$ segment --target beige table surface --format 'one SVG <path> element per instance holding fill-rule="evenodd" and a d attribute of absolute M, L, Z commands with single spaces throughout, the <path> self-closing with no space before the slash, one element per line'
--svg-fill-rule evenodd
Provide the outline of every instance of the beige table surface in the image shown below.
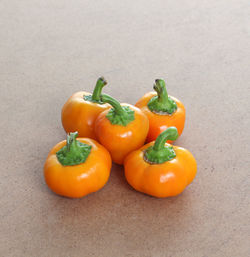
<path fill-rule="evenodd" d="M 250 6 L 247 0 L 180 1 L 162 0 L 137 1 L 29 0 L 1 0 L 0 5 L 0 122 L 1 136 L 0 159 L 0 257 L 75 257 L 88 256 L 103 257 L 243 257 L 250 256 L 249 239 L 249 169 L 250 165 L 249 132 L 249 102 Z M 151 90 L 154 79 L 161 77 L 166 79 L 169 93 L 182 100 L 187 109 L 186 126 L 183 134 L 175 143 L 190 150 L 198 161 L 198 171 L 196 179 L 180 196 L 167 199 L 156 199 L 136 192 L 125 181 L 122 167 L 113 164 L 110 180 L 102 190 L 81 199 L 73 200 L 57 196 L 48 189 L 43 178 L 43 165 L 50 148 L 66 137 L 60 122 L 61 107 L 71 94 L 80 90 L 91 91 L 97 79 L 102 74 L 110 82 L 104 91 L 124 102 L 135 103 L 144 93 Z"/>

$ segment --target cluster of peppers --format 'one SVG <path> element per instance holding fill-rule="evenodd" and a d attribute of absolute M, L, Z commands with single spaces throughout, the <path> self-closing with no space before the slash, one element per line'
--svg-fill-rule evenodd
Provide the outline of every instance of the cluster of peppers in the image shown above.
<path fill-rule="evenodd" d="M 196 174 L 197 167 L 195 159 L 189 151 L 183 148 L 169 144 L 176 140 L 183 130 L 185 121 L 185 109 L 182 103 L 177 99 L 168 95 L 164 80 L 159 79 L 155 80 L 154 88 L 155 92 L 150 92 L 144 95 L 134 106 L 129 104 L 122 104 L 107 94 L 102 94 L 102 89 L 108 82 L 102 77 L 97 80 L 96 85 L 92 94 L 83 91 L 73 94 L 63 106 L 61 115 L 63 127 L 68 134 L 67 139 L 57 144 L 50 152 L 44 166 L 45 181 L 51 190 L 60 195 L 73 198 L 78 198 L 99 190 L 105 185 L 109 178 L 112 162 L 123 165 L 127 182 L 136 190 L 155 197 L 165 197 L 178 195 L 191 183 Z"/>

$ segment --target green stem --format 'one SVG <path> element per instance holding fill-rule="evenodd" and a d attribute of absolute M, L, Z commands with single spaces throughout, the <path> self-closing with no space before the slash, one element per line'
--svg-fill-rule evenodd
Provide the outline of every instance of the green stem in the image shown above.
<path fill-rule="evenodd" d="M 178 137 L 178 132 L 176 128 L 174 127 L 169 127 L 169 128 L 162 132 L 157 138 L 153 146 L 151 146 L 145 150 L 144 155 L 144 159 L 148 162 L 152 164 L 158 164 L 163 163 L 172 159 L 176 157 L 175 151 L 174 150 L 172 146 L 165 146 L 166 141 L 169 140 L 173 141 L 177 139 Z"/>
<path fill-rule="evenodd" d="M 164 149 L 166 141 L 168 140 L 175 141 L 178 137 L 178 132 L 176 128 L 177 127 L 170 127 L 164 131 L 158 136 L 156 140 L 153 148 L 155 151 L 159 151 L 163 149 Z"/>
<path fill-rule="evenodd" d="M 155 91 L 156 91 L 158 96 L 158 100 L 159 102 L 165 104 L 163 103 L 168 103 L 168 94 L 166 88 L 165 83 L 164 81 L 160 79 L 156 79 L 155 82 L 155 83 L 153 87 Z"/>
<path fill-rule="evenodd" d="M 101 98 L 101 101 L 105 103 L 109 103 L 114 109 L 117 114 L 120 115 L 126 115 L 125 111 L 124 110 L 118 101 L 113 98 L 110 96 L 106 94 L 102 94 L 100 98 Z"/>
<path fill-rule="evenodd" d="M 93 103 L 103 104 L 103 103 L 100 99 L 101 93 L 103 88 L 107 83 L 107 81 L 102 77 L 100 77 L 97 81 L 92 96 L 91 94 L 89 95 L 84 95 L 83 98 L 85 101 L 95 102 Z"/>
<path fill-rule="evenodd" d="M 96 101 L 100 101 L 100 96 L 103 88 L 107 83 L 107 81 L 103 78 L 105 77 L 100 77 L 97 81 L 92 96 L 92 100 Z"/>
<path fill-rule="evenodd" d="M 135 119 L 134 115 L 134 111 L 129 108 L 129 106 L 121 106 L 119 102 L 110 96 L 106 94 L 102 94 L 100 97 L 100 100 L 104 103 L 109 103 L 112 107 L 106 116 L 112 124 L 116 125 L 120 125 L 125 126 L 131 122 Z"/>
<path fill-rule="evenodd" d="M 174 100 L 169 97 L 167 92 L 166 87 L 164 80 L 160 79 L 156 79 L 153 87 L 156 92 L 157 92 L 157 96 L 154 97 L 150 99 L 150 100 L 148 103 L 148 108 L 153 112 L 159 112 L 164 113 L 171 114 L 176 111 L 177 107 L 177 106 Z"/>
<path fill-rule="evenodd" d="M 76 132 L 72 133 L 71 133 L 67 135 L 67 145 L 66 143 L 67 150 L 68 152 L 73 151 L 75 151 L 77 148 L 76 142 L 76 138 L 78 135 L 78 133 Z"/>
<path fill-rule="evenodd" d="M 91 146 L 80 142 L 75 138 L 78 136 L 78 132 L 73 132 L 75 133 L 69 133 L 67 136 L 67 144 L 56 153 L 57 158 L 60 163 L 64 166 L 71 166 L 80 164 L 85 162 L 91 150 Z"/>

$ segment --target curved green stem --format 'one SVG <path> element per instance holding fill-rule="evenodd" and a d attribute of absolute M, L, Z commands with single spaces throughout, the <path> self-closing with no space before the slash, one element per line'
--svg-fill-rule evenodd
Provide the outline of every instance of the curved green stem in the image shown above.
<path fill-rule="evenodd" d="M 126 126 L 127 125 L 135 119 L 134 112 L 133 110 L 128 107 L 130 106 L 121 106 L 119 102 L 110 96 L 106 94 L 102 94 L 100 97 L 100 100 L 105 103 L 109 103 L 112 107 L 106 116 L 109 120 L 112 123 L 110 124 Z"/>
<path fill-rule="evenodd" d="M 77 165 L 81 163 L 84 163 L 90 153 L 91 149 L 91 146 L 80 142 L 75 138 L 78 136 L 78 132 L 73 132 L 75 133 L 69 133 L 67 136 L 67 144 L 56 153 L 57 158 L 60 163 L 64 166 L 70 166 Z"/>
<path fill-rule="evenodd" d="M 113 98 L 110 96 L 106 94 L 102 94 L 100 98 L 102 102 L 107 103 L 109 103 L 114 109 L 117 114 L 122 115 L 126 115 L 125 111 L 124 110 L 118 101 Z"/>
<path fill-rule="evenodd" d="M 83 98 L 85 101 L 95 102 L 93 103 L 103 104 L 103 103 L 100 99 L 101 93 L 103 88 L 107 83 L 107 81 L 102 77 L 100 77 L 97 81 L 92 96 L 91 94 L 89 95 L 84 95 Z"/>
<path fill-rule="evenodd" d="M 177 107 L 177 106 L 174 100 L 169 97 L 167 92 L 166 87 L 164 80 L 160 79 L 156 79 L 153 87 L 156 92 L 157 92 L 157 96 L 154 97 L 150 99 L 150 100 L 148 103 L 148 108 L 153 112 L 164 112 L 168 114 L 171 114 L 176 111 Z"/>
<path fill-rule="evenodd" d="M 166 141 L 168 140 L 175 141 L 178 137 L 178 132 L 176 128 L 177 127 L 169 127 L 169 128 L 162 132 L 157 138 L 153 147 L 153 148 L 155 151 L 159 151 L 163 149 L 164 149 Z"/>
<path fill-rule="evenodd" d="M 92 96 L 92 100 L 96 101 L 100 101 L 100 96 L 103 88 L 107 83 L 107 81 L 103 78 L 105 77 L 100 77 L 97 81 Z"/>
<path fill-rule="evenodd" d="M 174 150 L 172 146 L 165 146 L 166 141 L 169 140 L 173 141 L 177 139 L 178 137 L 178 132 L 176 128 L 174 127 L 170 127 L 167 129 L 158 136 L 153 146 L 151 146 L 145 150 L 144 155 L 144 159 L 148 162 L 152 164 L 158 164 L 163 163 L 172 159 L 176 157 L 175 151 Z"/>
<path fill-rule="evenodd" d="M 156 92 L 157 92 L 158 98 L 158 102 L 163 103 L 163 104 L 166 103 L 168 104 L 168 94 L 166 88 L 165 83 L 164 81 L 160 79 L 156 79 L 155 82 L 154 86 L 153 87 Z"/>

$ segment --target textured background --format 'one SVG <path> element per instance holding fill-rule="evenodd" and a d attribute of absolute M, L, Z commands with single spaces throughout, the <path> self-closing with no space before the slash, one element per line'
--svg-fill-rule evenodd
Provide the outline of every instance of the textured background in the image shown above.
<path fill-rule="evenodd" d="M 163 0 L 135 1 L 29 0 L 1 0 L 0 5 L 0 126 L 1 136 L 0 159 L 0 218 L 0 256 L 71 257 L 87 256 L 103 257 L 220 257 L 249 256 L 249 205 L 249 157 L 250 153 L 249 142 L 249 103 L 250 11 L 249 0 L 200 0 L 178 1 Z M 151 90 L 155 78 L 162 77 L 166 79 L 169 93 L 182 100 L 187 110 L 186 126 L 183 134 L 176 144 L 191 150 L 198 162 L 198 176 L 182 195 L 169 199 L 156 199 L 136 192 L 129 187 L 124 178 L 122 167 L 114 165 L 108 184 L 100 191 L 77 201 L 55 196 L 47 187 L 43 179 L 43 165 L 50 148 L 66 137 L 60 122 L 61 107 L 69 96 L 76 91 L 82 90 L 91 91 L 97 79 L 102 74 L 110 82 L 104 91 L 124 102 L 135 103 L 144 93 Z"/>

